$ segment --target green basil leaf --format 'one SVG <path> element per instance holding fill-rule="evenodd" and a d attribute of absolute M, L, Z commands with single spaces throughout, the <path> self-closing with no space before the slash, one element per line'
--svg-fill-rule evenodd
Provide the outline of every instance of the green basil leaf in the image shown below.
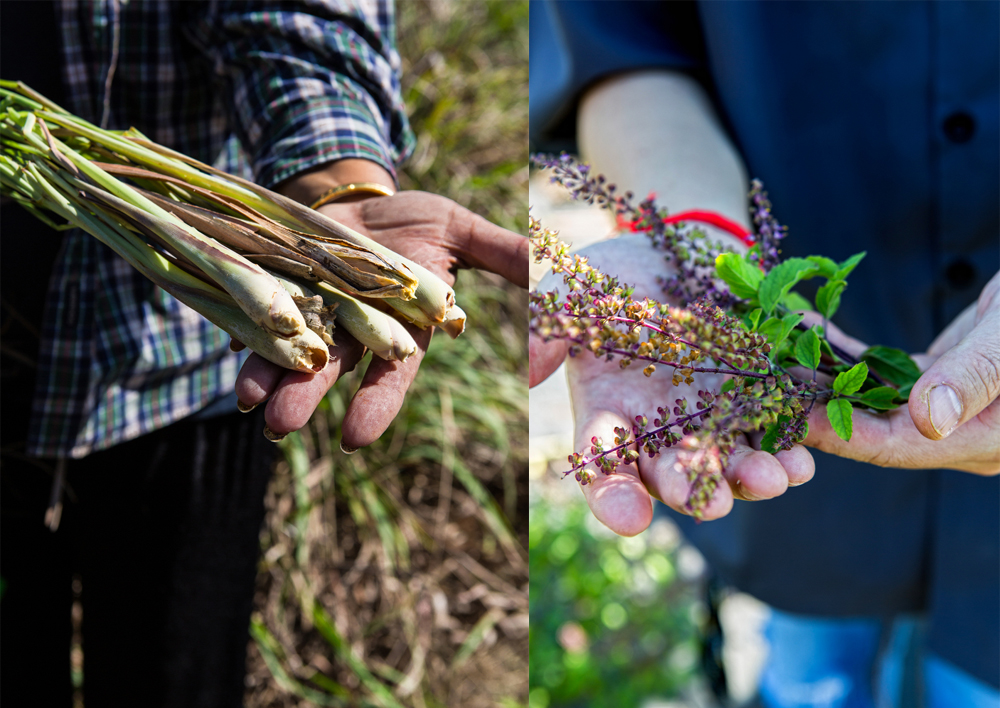
<path fill-rule="evenodd" d="M 813 255 L 808 257 L 808 260 L 816 264 L 819 269 L 818 274 L 829 279 L 834 279 L 840 267 L 836 262 L 829 258 L 822 256 Z"/>
<path fill-rule="evenodd" d="M 879 410 L 892 410 L 900 405 L 894 402 L 898 394 L 896 390 L 887 386 L 882 386 L 865 391 L 860 397 L 862 403 L 867 407 Z"/>
<path fill-rule="evenodd" d="M 921 371 L 917 364 L 903 351 L 889 347 L 881 346 L 870 347 L 861 357 L 877 375 L 898 387 L 901 399 L 907 397 L 912 386 L 921 377 Z"/>
<path fill-rule="evenodd" d="M 758 287 L 765 276 L 755 264 L 748 263 L 743 257 L 735 253 L 723 253 L 716 257 L 715 265 L 717 274 L 729 287 L 732 294 L 740 298 L 749 299 L 756 297 Z"/>
<path fill-rule="evenodd" d="M 842 439 L 846 441 L 850 441 L 853 431 L 852 418 L 853 409 L 849 402 L 841 398 L 829 400 L 826 409 L 828 418 L 835 433 Z"/>
<path fill-rule="evenodd" d="M 868 365 L 864 362 L 860 362 L 847 371 L 839 374 L 836 378 L 833 384 L 834 391 L 843 395 L 850 395 L 858 391 L 864 383 L 868 376 Z"/>
<path fill-rule="evenodd" d="M 736 384 L 736 378 L 730 378 L 724 382 L 720 389 L 720 394 L 727 393 L 735 388 Z M 895 394 L 895 391 L 892 392 Z"/>
<path fill-rule="evenodd" d="M 796 342 L 794 351 L 795 357 L 801 365 L 811 370 L 815 370 L 819 364 L 820 358 L 820 342 L 818 337 L 814 328 L 811 328 L 799 336 Z"/>
<path fill-rule="evenodd" d="M 803 319 L 803 315 L 796 313 L 790 313 L 779 319 L 775 317 L 770 318 L 758 326 L 758 332 L 764 335 L 772 346 L 772 350 L 776 350 L 785 340 L 799 322 Z"/>
<path fill-rule="evenodd" d="M 779 302 L 791 311 L 806 311 L 815 309 L 812 304 L 807 298 L 794 291 L 790 291 L 783 296 Z"/>
<path fill-rule="evenodd" d="M 761 306 L 766 314 L 770 314 L 783 296 L 788 293 L 795 284 L 801 280 L 817 273 L 819 268 L 815 263 L 803 258 L 789 258 L 776 266 L 771 270 L 759 285 L 758 294 Z"/>
<path fill-rule="evenodd" d="M 831 319 L 839 307 L 842 292 L 846 287 L 846 281 L 842 280 L 831 280 L 817 290 L 816 301 L 817 310 L 827 319 Z"/>
<path fill-rule="evenodd" d="M 844 280 L 850 274 L 866 255 L 866 252 L 861 252 L 856 254 L 855 254 L 840 264 L 840 267 L 835 276 L 835 279 L 840 280 Z"/>
<path fill-rule="evenodd" d="M 749 331 L 754 331 L 757 329 L 761 316 L 762 312 L 761 308 L 756 308 L 747 315 L 749 327 Z"/>
<path fill-rule="evenodd" d="M 775 454 L 779 450 L 774 446 L 779 435 L 790 420 L 790 416 L 781 415 L 776 422 L 767 428 L 760 444 L 762 451 L 771 454 Z"/>

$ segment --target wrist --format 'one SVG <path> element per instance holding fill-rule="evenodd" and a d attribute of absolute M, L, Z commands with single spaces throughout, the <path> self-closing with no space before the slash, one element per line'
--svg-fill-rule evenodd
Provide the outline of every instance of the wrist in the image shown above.
<path fill-rule="evenodd" d="M 324 164 L 311 170 L 298 174 L 276 186 L 275 191 L 303 204 L 312 205 L 332 189 L 352 183 L 367 183 L 383 186 L 395 192 L 395 181 L 390 173 L 378 163 L 365 159 L 350 158 Z M 338 198 L 337 202 L 359 201 L 374 196 L 373 190 L 352 194 L 348 193 Z"/>

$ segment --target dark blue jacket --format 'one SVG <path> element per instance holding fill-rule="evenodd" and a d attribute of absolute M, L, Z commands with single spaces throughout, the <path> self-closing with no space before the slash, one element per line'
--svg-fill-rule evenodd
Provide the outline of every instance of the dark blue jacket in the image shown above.
<path fill-rule="evenodd" d="M 899 3 L 716 2 L 531 3 L 531 124 L 533 145 L 544 150 L 572 145 L 576 100 L 594 79 L 637 68 L 666 67 L 690 73 L 704 83 L 752 175 L 763 180 L 777 216 L 791 231 L 783 246 L 785 257 L 816 253 L 840 259 L 865 249 L 869 255 L 853 275 L 834 322 L 860 340 L 923 352 L 940 330 L 975 298 L 1000 265 L 1000 4 L 995 2 Z M 909 471 L 882 469 L 816 453 L 817 471 L 814 481 L 766 503 L 739 503 L 726 519 L 699 525 L 682 520 L 685 530 L 723 576 L 740 588 L 786 611 L 844 616 L 928 611 L 930 650 L 996 687 L 1000 682 L 1000 480 L 950 471 Z"/>

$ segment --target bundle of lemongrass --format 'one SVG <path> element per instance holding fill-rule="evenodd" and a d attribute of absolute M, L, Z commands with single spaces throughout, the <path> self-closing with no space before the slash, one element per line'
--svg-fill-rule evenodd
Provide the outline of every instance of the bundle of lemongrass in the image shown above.
<path fill-rule="evenodd" d="M 107 245 L 149 279 L 267 359 L 283 367 L 310 373 L 320 371 L 327 363 L 334 321 L 384 360 L 402 360 L 416 351 L 416 343 L 395 315 L 420 327 L 439 326 L 455 337 L 464 329 L 465 313 L 455 304 L 454 291 L 431 272 L 312 209 L 240 178 L 234 177 L 152 142 L 133 129 L 124 132 L 103 130 L 69 113 L 20 82 L 0 81 L 0 188 L 53 228 L 80 227 Z M 51 212 L 66 223 L 56 224 L 44 212 Z"/>

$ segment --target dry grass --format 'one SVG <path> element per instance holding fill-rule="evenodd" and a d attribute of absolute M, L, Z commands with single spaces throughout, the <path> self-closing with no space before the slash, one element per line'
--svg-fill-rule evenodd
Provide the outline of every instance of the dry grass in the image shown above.
<path fill-rule="evenodd" d="M 458 287 L 460 300 L 470 315 L 470 328 L 456 343 L 436 338 L 397 421 L 375 445 L 350 457 L 337 449 L 337 424 L 359 379 L 355 374 L 336 386 L 306 429 L 283 442 L 284 456 L 269 490 L 253 635 L 248 654 L 247 706 L 513 706 L 526 704 L 528 690 L 526 294 L 490 276 L 463 274 Z M 404 60 L 404 92 L 419 139 L 417 152 L 402 178 L 403 186 L 441 193 L 513 230 L 524 230 L 527 198 L 527 2 L 400 2 L 400 50 Z"/>

